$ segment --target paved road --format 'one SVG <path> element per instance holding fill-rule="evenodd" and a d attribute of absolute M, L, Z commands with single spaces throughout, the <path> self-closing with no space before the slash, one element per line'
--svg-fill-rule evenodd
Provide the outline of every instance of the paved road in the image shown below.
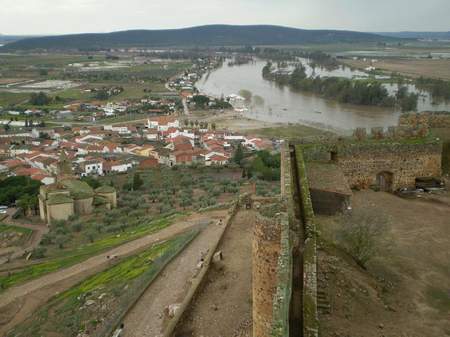
<path fill-rule="evenodd" d="M 182 102 L 184 111 L 184 114 L 188 116 L 190 115 L 189 106 L 188 108 L 187 100 L 186 98 L 182 98 Z"/>

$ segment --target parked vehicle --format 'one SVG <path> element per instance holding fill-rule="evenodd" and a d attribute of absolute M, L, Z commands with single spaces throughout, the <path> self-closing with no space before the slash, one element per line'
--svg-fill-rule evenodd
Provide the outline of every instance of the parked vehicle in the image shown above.
<path fill-rule="evenodd" d="M 420 178 L 416 178 L 416 188 L 422 189 L 427 192 L 430 192 L 441 191 L 445 188 L 445 184 L 441 179 L 433 177 L 424 177 Z"/>
<path fill-rule="evenodd" d="M 424 189 L 418 188 L 400 188 L 394 193 L 397 195 L 401 197 L 408 198 L 414 198 L 419 196 L 425 192 Z"/>

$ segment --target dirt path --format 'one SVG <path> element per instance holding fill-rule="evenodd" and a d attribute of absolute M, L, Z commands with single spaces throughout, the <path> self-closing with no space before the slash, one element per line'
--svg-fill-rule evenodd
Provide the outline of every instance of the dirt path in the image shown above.
<path fill-rule="evenodd" d="M 44 234 L 48 233 L 48 227 L 44 225 L 38 225 L 24 224 L 12 221 L 11 218 L 8 218 L 2 222 L 6 223 L 5 224 L 14 226 L 33 230 L 31 237 L 28 241 L 24 247 L 9 247 L 3 254 L 0 249 L 0 255 L 4 255 L 0 259 L 0 265 L 1 265 L 7 262 L 18 258 L 29 252 L 30 252 L 38 246 Z"/>
<path fill-rule="evenodd" d="M 364 270 L 358 266 L 344 254 L 331 254 L 327 251 L 319 253 L 319 290 L 321 284 L 325 286 L 323 290 L 330 297 L 331 313 L 321 316 L 321 337 L 348 336 L 377 337 L 381 336 L 438 337 L 449 336 L 450 328 L 450 271 L 449 267 L 450 255 L 450 207 L 446 202 L 449 195 L 435 195 L 422 199 L 403 199 L 388 193 L 367 191 L 355 192 L 352 201 L 354 209 L 376 208 L 390 219 L 390 228 L 386 245 L 368 264 L 368 270 Z M 338 227 L 333 221 L 333 217 L 317 217 L 323 231 Z"/>
<path fill-rule="evenodd" d="M 193 336 L 222 337 L 252 337 L 252 241 L 253 225 L 255 221 L 255 213 L 251 211 L 240 211 L 225 234 L 221 244 L 218 249 L 223 252 L 223 261 L 213 265 L 207 276 L 206 284 L 191 307 L 186 318 L 177 329 L 176 336 L 183 337 Z"/>
<path fill-rule="evenodd" d="M 244 117 L 240 113 L 233 111 L 228 110 L 220 114 L 219 112 L 215 113 L 200 111 L 193 111 L 189 117 L 193 119 L 196 119 L 216 124 L 218 129 L 221 128 L 225 128 L 237 132 L 241 132 L 250 129 L 257 129 L 273 127 L 282 126 L 286 126 L 286 124 L 267 122 L 251 119 Z"/>
<path fill-rule="evenodd" d="M 207 254 L 213 245 L 219 241 L 225 227 L 217 225 L 218 219 L 224 217 L 216 217 L 214 222 L 204 229 L 194 241 L 177 257 L 168 265 L 157 279 L 152 284 L 142 297 L 135 307 L 129 312 L 124 321 L 125 327 L 124 336 L 131 337 L 150 337 L 159 336 L 163 330 L 168 306 L 174 304 L 178 304 L 182 302 L 191 284 L 191 280 L 198 274 L 198 270 L 197 266 L 203 256 Z"/>
<path fill-rule="evenodd" d="M 9 289 L 0 295 L 0 335 L 14 326 L 26 318 L 43 303 L 53 296 L 73 286 L 85 278 L 95 274 L 113 264 L 118 262 L 123 258 L 137 253 L 154 243 L 171 238 L 194 227 L 207 224 L 212 217 L 221 216 L 225 215 L 227 211 L 222 210 L 212 212 L 192 215 L 158 232 L 130 242 L 98 255 L 90 258 L 83 262 L 68 268 L 60 270 L 24 284 Z M 117 256 L 116 260 L 107 259 L 107 256 Z"/>

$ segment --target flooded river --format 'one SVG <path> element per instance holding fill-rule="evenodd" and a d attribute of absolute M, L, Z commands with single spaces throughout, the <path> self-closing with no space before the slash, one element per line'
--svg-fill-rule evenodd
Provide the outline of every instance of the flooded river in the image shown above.
<path fill-rule="evenodd" d="M 257 61 L 253 63 L 239 66 L 230 67 L 226 65 L 204 76 L 196 85 L 201 92 L 212 96 L 219 97 L 238 93 L 243 89 L 250 91 L 253 95 L 263 97 L 263 102 L 259 99 L 248 105 L 248 111 L 244 112 L 245 117 L 269 122 L 290 123 L 298 123 L 343 132 L 347 132 L 358 127 L 385 127 L 397 125 L 398 119 L 401 112 L 395 109 L 341 104 L 331 100 L 327 100 L 313 94 L 294 92 L 286 87 L 280 87 L 273 82 L 262 79 L 262 70 L 266 61 Z M 419 98 L 419 110 L 450 110 L 450 105 L 431 106 L 429 96 Z M 353 75 L 360 76 L 361 72 L 357 71 L 353 73 L 350 69 L 340 68 L 334 71 L 327 71 L 327 76 L 340 76 L 349 77 Z M 326 70 L 315 69 L 316 73 L 322 71 Z M 389 90 L 395 90 L 391 86 Z"/>

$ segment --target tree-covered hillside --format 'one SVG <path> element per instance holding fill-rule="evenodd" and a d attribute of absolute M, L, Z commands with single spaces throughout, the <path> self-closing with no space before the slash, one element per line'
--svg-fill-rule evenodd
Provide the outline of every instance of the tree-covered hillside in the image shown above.
<path fill-rule="evenodd" d="M 10 51 L 15 50 L 50 49 L 65 49 L 82 50 L 124 47 L 158 47 L 181 46 L 215 46 L 238 45 L 292 45 L 310 43 L 328 43 L 345 42 L 349 43 L 362 42 L 375 42 L 388 41 L 393 38 L 373 34 L 348 31 L 326 30 L 308 30 L 268 25 L 246 26 L 215 25 L 179 29 L 163 30 L 135 30 L 107 33 L 66 35 L 31 38 L 8 44 L 1 49 Z"/>

